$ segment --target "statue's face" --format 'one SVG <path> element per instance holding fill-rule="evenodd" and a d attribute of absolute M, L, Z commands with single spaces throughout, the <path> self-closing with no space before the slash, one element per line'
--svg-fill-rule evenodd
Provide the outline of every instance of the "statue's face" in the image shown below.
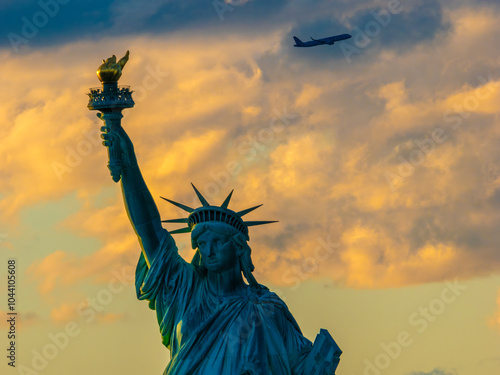
<path fill-rule="evenodd" d="M 209 272 L 221 272 L 229 270 L 235 267 L 238 260 L 237 253 L 232 240 L 225 235 L 207 230 L 199 236 L 197 240 L 198 246 L 204 266 L 206 267 Z"/>

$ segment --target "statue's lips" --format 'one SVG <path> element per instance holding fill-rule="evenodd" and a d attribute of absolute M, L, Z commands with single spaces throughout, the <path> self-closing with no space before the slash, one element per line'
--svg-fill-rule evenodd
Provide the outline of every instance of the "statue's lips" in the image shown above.
<path fill-rule="evenodd" d="M 205 262 L 209 265 L 217 264 L 218 262 L 219 261 L 215 258 L 210 258 L 212 259 L 209 259 Z"/>

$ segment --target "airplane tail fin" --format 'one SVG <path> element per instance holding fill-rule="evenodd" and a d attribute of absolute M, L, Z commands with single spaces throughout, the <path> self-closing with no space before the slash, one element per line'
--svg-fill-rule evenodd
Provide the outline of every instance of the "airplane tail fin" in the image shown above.
<path fill-rule="evenodd" d="M 296 45 L 302 45 L 303 43 L 300 39 L 295 36 L 293 36 L 294 42 L 295 40 Z"/>

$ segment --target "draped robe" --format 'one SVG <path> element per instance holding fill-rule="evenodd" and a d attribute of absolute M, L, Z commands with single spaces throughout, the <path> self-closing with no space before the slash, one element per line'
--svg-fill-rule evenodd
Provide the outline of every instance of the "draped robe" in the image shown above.
<path fill-rule="evenodd" d="M 185 261 L 180 256 L 174 241 L 170 234 L 166 231 L 149 268 L 142 253 L 136 271 L 136 290 L 138 299 L 149 301 L 149 308 L 155 309 L 163 343 L 170 351 L 171 359 L 163 375 L 241 375 L 245 374 L 258 375 L 270 374 L 275 375 L 303 374 L 304 359 L 312 348 L 311 342 L 303 336 L 295 320 L 282 300 L 264 287 L 259 288 L 247 286 L 245 294 L 218 296 L 210 290 L 206 276 L 192 264 Z"/>

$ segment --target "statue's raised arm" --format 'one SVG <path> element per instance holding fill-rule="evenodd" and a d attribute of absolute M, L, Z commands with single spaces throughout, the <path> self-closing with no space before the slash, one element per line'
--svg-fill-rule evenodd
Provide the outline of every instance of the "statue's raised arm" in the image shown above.
<path fill-rule="evenodd" d="M 150 264 L 155 257 L 155 252 L 159 245 L 165 230 L 162 227 L 159 211 L 145 182 L 139 167 L 132 142 L 124 129 L 120 126 L 110 128 L 103 126 L 100 130 L 104 132 L 101 136 L 104 140 L 103 145 L 111 147 L 115 141 L 121 150 L 123 163 L 121 180 L 125 206 L 132 225 L 139 238 L 147 263 Z"/>

